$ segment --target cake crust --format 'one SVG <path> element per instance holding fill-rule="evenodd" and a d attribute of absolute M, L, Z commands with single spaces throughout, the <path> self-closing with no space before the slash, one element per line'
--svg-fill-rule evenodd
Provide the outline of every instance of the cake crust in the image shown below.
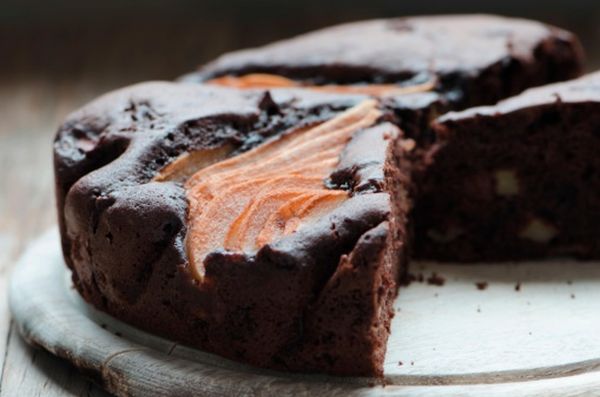
<path fill-rule="evenodd" d="M 491 103 L 519 92 L 528 87 L 573 78 L 581 74 L 583 53 L 577 38 L 566 31 L 534 21 L 490 15 L 449 15 L 409 17 L 355 22 L 327 28 L 252 49 L 242 50 L 223 55 L 183 79 L 190 81 L 206 81 L 225 76 L 240 76 L 252 73 L 267 73 L 319 86 L 329 84 L 394 84 L 406 86 L 432 81 L 437 82 L 435 91 L 448 108 L 464 107 Z M 403 107 L 403 99 L 398 99 L 397 107 Z"/>
<path fill-rule="evenodd" d="M 138 85 L 109 94 L 70 116 L 54 142 L 58 200 L 65 259 L 73 272 L 74 285 L 85 299 L 99 309 L 142 328 L 225 357 L 264 367 L 310 372 L 315 371 L 343 375 L 382 375 L 382 366 L 403 254 L 406 216 L 409 204 L 406 191 L 410 174 L 396 162 L 403 150 L 399 145 L 401 130 L 384 119 L 386 110 L 364 96 L 334 95 L 302 91 L 243 92 L 224 88 L 156 82 Z M 193 172 L 164 175 L 164 170 L 187 154 L 209 150 L 212 164 L 266 147 L 264 142 L 278 142 L 293 133 L 341 116 L 363 102 L 378 110 L 366 126 L 359 126 L 339 154 L 340 162 L 323 181 L 323 189 L 345 193 L 349 198 L 297 229 L 260 245 L 256 250 L 213 248 L 201 259 L 202 269 L 200 273 L 190 259 L 191 224 L 196 218 L 190 208 Z M 406 200 L 393 207 L 390 199 L 404 191 Z M 186 165 L 201 169 L 207 165 L 196 159 Z M 363 153 L 365 139 L 373 144 Z"/>

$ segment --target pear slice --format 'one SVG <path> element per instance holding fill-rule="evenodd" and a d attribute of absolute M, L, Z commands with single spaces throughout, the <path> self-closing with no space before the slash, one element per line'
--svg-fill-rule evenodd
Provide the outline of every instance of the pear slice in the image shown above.
<path fill-rule="evenodd" d="M 431 91 L 435 89 L 436 84 L 436 80 L 432 79 L 426 82 L 409 86 L 401 86 L 394 84 L 380 84 L 346 85 L 330 84 L 318 86 L 312 85 L 305 85 L 285 77 L 279 75 L 262 73 L 253 73 L 240 76 L 233 76 L 229 75 L 212 79 L 205 83 L 241 89 L 260 89 L 283 88 L 304 88 L 312 90 L 330 93 L 367 95 L 379 97 L 386 96 L 405 95 Z"/>
<path fill-rule="evenodd" d="M 164 175 L 190 175 L 184 183 L 189 203 L 188 224 L 186 246 L 194 274 L 200 282 L 204 276 L 204 260 L 209 253 L 219 249 L 252 254 L 266 244 L 293 233 L 304 224 L 332 210 L 348 198 L 348 191 L 326 189 L 324 181 L 335 169 L 344 148 L 356 131 L 372 126 L 381 115 L 375 100 L 366 100 L 329 120 L 316 126 L 296 129 L 245 153 L 213 163 L 199 169 L 194 168 L 203 163 L 198 160 L 181 160 L 181 165 L 172 166 Z M 184 167 L 186 161 L 193 169 L 193 174 Z"/>

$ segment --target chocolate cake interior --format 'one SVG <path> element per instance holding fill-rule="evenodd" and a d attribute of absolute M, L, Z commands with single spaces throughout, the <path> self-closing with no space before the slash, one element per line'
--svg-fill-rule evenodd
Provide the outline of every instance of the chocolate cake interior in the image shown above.
<path fill-rule="evenodd" d="M 600 157 L 597 152 L 600 142 L 600 107 L 593 92 L 595 83 L 594 77 L 531 91 L 493 107 L 476 109 L 444 116 L 435 127 L 440 140 L 430 153 L 430 164 L 420 183 L 420 191 L 414 212 L 415 226 L 414 252 L 416 257 L 453 261 L 489 261 L 564 256 L 587 258 L 600 258 L 600 247 L 597 242 L 600 235 Z"/>

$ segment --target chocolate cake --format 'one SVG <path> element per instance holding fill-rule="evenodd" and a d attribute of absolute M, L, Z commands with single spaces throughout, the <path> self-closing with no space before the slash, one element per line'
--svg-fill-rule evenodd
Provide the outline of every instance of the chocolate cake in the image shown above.
<path fill-rule="evenodd" d="M 425 125 L 435 116 L 447 110 L 493 103 L 530 87 L 577 77 L 582 71 L 582 51 L 578 40 L 569 32 L 534 21 L 488 15 L 453 15 L 449 16 L 425 16 L 355 22 L 327 28 L 257 48 L 229 53 L 202 67 L 196 72 L 186 76 L 184 80 L 246 88 L 265 88 L 299 86 L 328 91 L 370 94 L 387 97 L 389 104 L 399 114 L 402 128 L 410 135 L 423 133 Z"/>
<path fill-rule="evenodd" d="M 306 91 L 243 92 L 226 88 L 168 83 L 145 83 L 108 94 L 70 116 L 59 132 L 54 147 L 63 248 L 77 289 L 94 306 L 134 325 L 223 356 L 265 367 L 353 375 L 381 375 L 397 281 L 404 263 L 410 175 L 405 153 L 415 147 L 413 141 L 404 139 L 386 110 L 375 100 L 366 97 L 317 93 Z"/>
<path fill-rule="evenodd" d="M 434 125 L 439 140 L 431 149 L 428 157 L 431 162 L 419 183 L 420 191 L 413 214 L 415 230 L 414 246 L 415 256 L 452 261 L 476 261 L 522 259 L 561 256 L 585 258 L 600 258 L 600 248 L 595 240 L 600 230 L 600 160 L 597 154 L 600 146 L 600 72 L 574 80 L 533 89 L 489 107 L 480 107 L 442 116 Z"/>
<path fill-rule="evenodd" d="M 588 154 L 594 138 L 579 107 L 592 109 L 595 102 L 557 100 L 555 94 L 585 86 L 594 78 L 532 91 L 498 105 L 445 116 L 430 129 L 430 122 L 439 112 L 492 102 L 532 86 L 579 75 L 583 56 L 577 40 L 567 32 L 535 22 L 488 16 L 416 17 L 357 23 L 331 28 L 261 48 L 227 55 L 177 83 L 145 83 L 109 93 L 71 115 L 59 131 L 54 145 L 57 198 L 63 250 L 77 290 L 95 307 L 143 329 L 228 358 L 268 368 L 342 375 L 381 376 L 396 288 L 413 246 L 413 256 L 447 260 L 511 259 L 561 254 L 594 255 L 589 239 L 598 221 L 575 214 L 574 205 L 594 205 L 596 198 L 582 187 L 595 181 L 595 164 Z M 581 144 L 590 144 L 582 157 L 573 154 Z M 578 227 L 564 234 L 569 216 Z M 527 154 L 517 140 L 528 142 Z"/>

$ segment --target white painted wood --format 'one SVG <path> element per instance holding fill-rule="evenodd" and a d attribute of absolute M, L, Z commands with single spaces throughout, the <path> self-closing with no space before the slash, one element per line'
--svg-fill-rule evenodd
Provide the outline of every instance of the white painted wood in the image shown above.
<path fill-rule="evenodd" d="M 506 379 L 523 376 L 524 371 L 529 375 L 535 367 L 536 372 L 547 374 L 568 370 L 577 371 L 600 363 L 600 266 L 596 263 L 584 263 L 567 260 L 557 260 L 537 263 L 478 265 L 467 266 L 463 265 L 428 264 L 423 272 L 426 276 L 435 271 L 447 280 L 443 287 L 414 283 L 409 288 L 402 290 L 396 304 L 400 311 L 395 315 L 386 361 L 386 373 L 390 375 L 439 376 L 447 375 L 447 379 L 471 377 L 482 372 Z M 488 282 L 488 287 L 481 291 L 475 286 L 479 282 Z M 520 292 L 514 289 L 520 282 Z M 398 361 L 405 364 L 398 367 Z"/>
<path fill-rule="evenodd" d="M 261 370 L 231 362 L 139 331 L 94 310 L 85 304 L 71 288 L 58 248 L 57 234 L 54 230 L 32 245 L 17 267 L 10 284 L 10 304 L 14 320 L 27 340 L 71 361 L 111 392 L 123 396 L 206 395 L 293 395 L 504 396 L 600 396 L 600 265 L 593 263 L 580 263 L 566 260 L 524 264 L 461 265 L 415 264 L 412 272 L 422 272 L 426 279 L 434 271 L 447 281 L 442 287 L 416 282 L 401 290 L 386 359 L 386 386 L 370 386 L 374 380 L 300 375 Z M 487 288 L 481 290 L 475 285 L 479 282 L 488 282 Z M 514 289 L 519 282 L 520 292 Z"/>

